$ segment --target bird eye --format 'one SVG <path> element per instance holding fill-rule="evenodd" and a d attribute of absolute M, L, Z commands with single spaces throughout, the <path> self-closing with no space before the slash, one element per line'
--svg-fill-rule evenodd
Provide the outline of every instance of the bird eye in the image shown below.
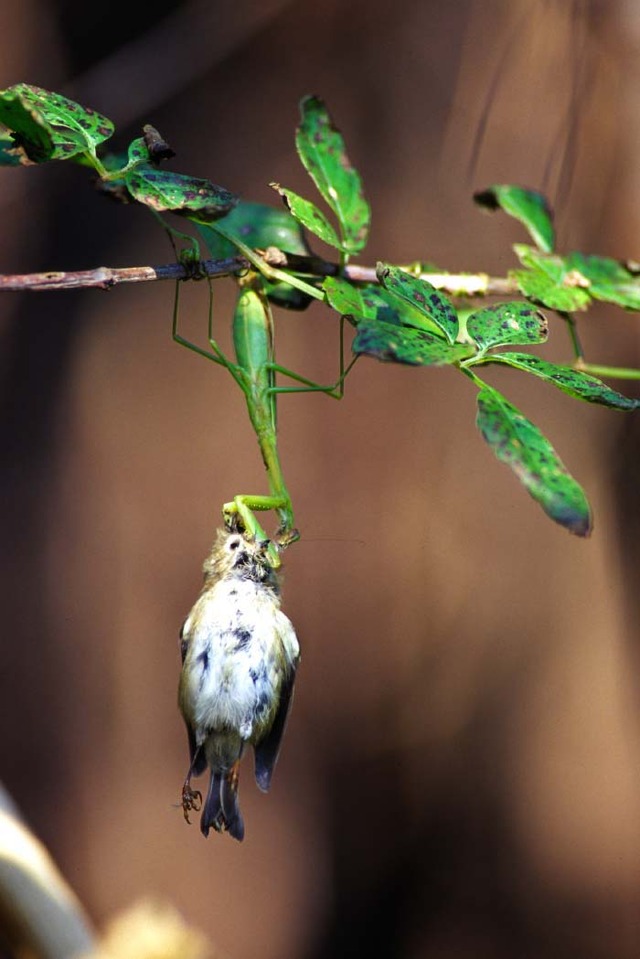
<path fill-rule="evenodd" d="M 241 537 L 235 537 L 228 542 L 228 546 L 229 550 L 236 550 L 241 544 Z"/>

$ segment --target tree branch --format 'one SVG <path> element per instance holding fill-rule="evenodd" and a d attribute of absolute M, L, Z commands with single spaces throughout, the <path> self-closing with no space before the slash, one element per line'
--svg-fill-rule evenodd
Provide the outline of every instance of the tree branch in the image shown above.
<path fill-rule="evenodd" d="M 515 295 L 519 292 L 516 282 L 510 278 L 492 277 L 484 273 L 468 274 L 437 273 L 417 270 L 414 264 L 404 268 L 413 275 L 429 282 L 438 289 L 455 296 Z M 274 246 L 264 252 L 263 258 L 269 265 L 291 270 L 302 275 L 319 276 L 335 276 L 340 274 L 340 267 L 314 255 L 304 256 L 285 253 Z M 344 277 L 354 283 L 378 283 L 376 268 L 349 263 L 343 270 Z"/>
<path fill-rule="evenodd" d="M 82 271 L 50 272 L 30 274 L 0 275 L 0 290 L 19 291 L 47 291 L 68 289 L 91 288 L 108 289 L 121 283 L 133 283 L 172 279 L 176 280 L 194 278 L 194 271 L 179 263 L 174 263 L 169 265 L 120 268 L 99 267 L 93 270 Z M 242 257 L 234 257 L 223 260 L 206 260 L 198 264 L 198 276 L 218 277 L 230 275 L 247 269 L 249 265 Z"/>
<path fill-rule="evenodd" d="M 178 262 L 166 265 L 120 268 L 99 267 L 93 270 L 4 275 L 0 275 L 0 291 L 47 291 L 92 288 L 107 289 L 123 283 L 136 283 L 160 280 L 182 280 L 208 277 L 215 278 L 236 274 L 251 267 L 241 255 L 221 260 L 206 260 L 199 262 L 196 271 Z M 518 295 L 517 285 L 509 278 L 491 277 L 486 274 L 415 273 L 415 267 L 407 267 L 408 271 L 431 283 L 435 287 L 453 296 Z M 270 247 L 263 255 L 266 264 L 291 270 L 308 278 L 339 275 L 339 266 L 315 256 L 295 256 Z M 350 264 L 344 268 L 343 275 L 353 283 L 378 283 L 375 268 Z"/>
<path fill-rule="evenodd" d="M 514 281 L 507 277 L 492 277 L 485 273 L 470 274 L 436 273 L 424 272 L 416 273 L 410 267 L 406 270 L 421 279 L 427 281 L 436 288 L 452 296 L 468 297 L 481 296 L 503 296 L 520 295 L 517 285 Z M 378 282 L 375 269 L 368 267 L 362 267 L 355 265 L 348 265 L 345 270 L 345 276 L 352 281 L 374 283 Z"/>

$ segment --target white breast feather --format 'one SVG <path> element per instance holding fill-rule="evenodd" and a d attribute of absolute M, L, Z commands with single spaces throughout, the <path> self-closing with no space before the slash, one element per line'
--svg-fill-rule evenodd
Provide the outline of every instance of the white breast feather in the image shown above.
<path fill-rule="evenodd" d="M 278 608 L 278 600 L 255 583 L 241 580 L 222 581 L 200 597 L 187 621 L 185 632 L 189 639 L 188 656 L 192 662 L 200 660 L 203 668 L 191 670 L 189 686 L 184 692 L 190 703 L 191 723 L 196 730 L 212 730 L 228 727 L 241 730 L 242 739 L 248 739 L 252 731 L 251 721 L 259 701 L 267 694 L 270 701 L 275 701 L 283 678 L 278 647 L 283 646 L 285 659 L 290 666 L 294 666 L 299 655 L 299 646 L 291 622 Z M 250 632 L 251 638 L 242 649 L 238 649 L 238 629 Z M 232 652 L 235 668 L 231 670 L 230 656 Z"/>

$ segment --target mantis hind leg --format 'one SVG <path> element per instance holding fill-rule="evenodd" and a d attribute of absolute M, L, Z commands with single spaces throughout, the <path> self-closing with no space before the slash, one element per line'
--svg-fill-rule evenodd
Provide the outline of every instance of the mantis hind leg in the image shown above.
<path fill-rule="evenodd" d="M 270 364 L 270 368 L 273 372 L 289 378 L 303 385 L 299 386 L 271 386 L 268 392 L 272 395 L 288 393 L 315 392 L 321 392 L 336 399 L 341 399 L 344 394 L 344 381 L 359 357 L 355 356 L 345 368 L 344 361 L 344 325 L 345 317 L 341 315 L 339 331 L 340 342 L 339 353 L 339 376 L 334 384 L 324 385 L 315 382 L 276 363 Z"/>
<path fill-rule="evenodd" d="M 219 365 L 231 370 L 233 366 L 224 354 L 213 337 L 213 285 L 211 279 L 206 277 L 209 289 L 208 332 L 208 340 L 211 350 L 209 351 L 189 340 L 180 334 L 178 327 L 180 288 L 180 280 L 176 281 L 174 301 L 172 332 L 172 337 L 175 342 Z"/>

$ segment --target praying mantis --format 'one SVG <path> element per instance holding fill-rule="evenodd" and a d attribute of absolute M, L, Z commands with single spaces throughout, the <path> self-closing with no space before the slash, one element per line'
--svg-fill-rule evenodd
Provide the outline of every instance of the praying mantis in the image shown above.
<path fill-rule="evenodd" d="M 277 396 L 284 393 L 319 392 L 337 399 L 342 398 L 345 379 L 358 358 L 354 357 L 346 367 L 344 360 L 344 316 L 340 317 L 339 375 L 335 383 L 328 385 L 319 384 L 279 364 L 276 359 L 274 320 L 262 280 L 283 280 L 315 299 L 325 300 L 323 291 L 297 277 L 269 265 L 253 250 L 236 237 L 213 225 L 213 229 L 236 246 L 240 253 L 253 267 L 238 278 L 239 291 L 232 322 L 232 336 L 235 360 L 225 355 L 213 335 L 212 283 L 209 279 L 208 350 L 185 338 L 178 329 L 180 280 L 176 284 L 172 333 L 175 342 L 225 368 L 243 392 L 250 421 L 256 435 L 268 479 L 269 494 L 238 494 L 223 505 L 223 519 L 228 529 L 240 528 L 251 538 L 268 542 L 267 553 L 268 560 L 273 569 L 281 566 L 280 551 L 299 539 L 290 495 L 286 487 L 277 445 Z M 269 539 L 255 513 L 272 510 L 278 515 L 279 525 L 274 541 Z M 285 376 L 298 385 L 278 385 L 277 376 Z"/>

